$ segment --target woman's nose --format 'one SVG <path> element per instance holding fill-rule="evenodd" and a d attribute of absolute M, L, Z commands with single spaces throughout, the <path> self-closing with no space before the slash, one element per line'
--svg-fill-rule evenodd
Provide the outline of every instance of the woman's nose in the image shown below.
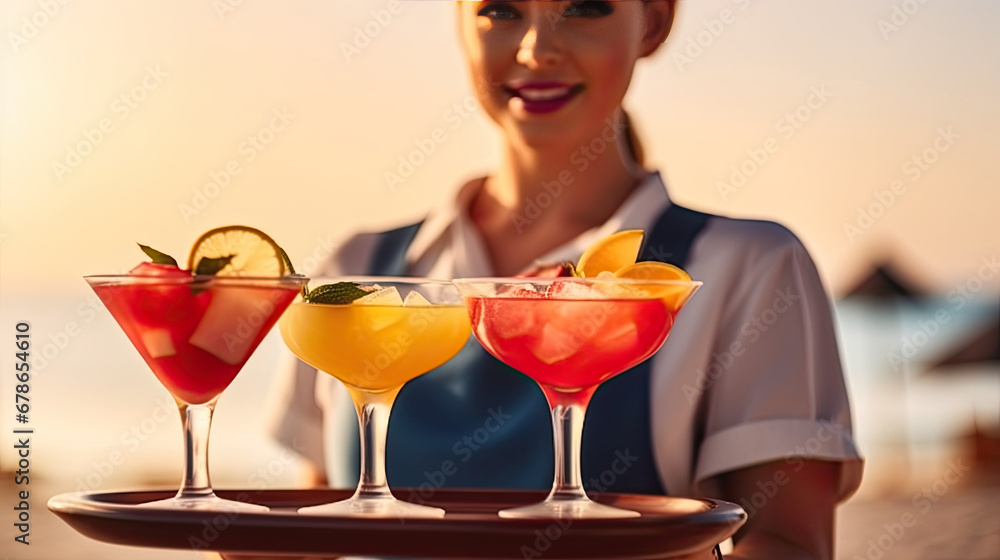
<path fill-rule="evenodd" d="M 558 63 L 562 56 L 562 46 L 555 30 L 551 29 L 549 24 L 543 21 L 535 24 L 526 32 L 520 44 L 517 54 L 517 62 L 531 69 L 538 69 L 552 66 Z"/>

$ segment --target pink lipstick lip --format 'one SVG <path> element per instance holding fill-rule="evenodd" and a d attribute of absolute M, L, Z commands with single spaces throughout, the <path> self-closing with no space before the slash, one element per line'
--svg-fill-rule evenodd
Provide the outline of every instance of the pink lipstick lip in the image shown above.
<path fill-rule="evenodd" d="M 517 82 L 504 87 L 510 96 L 520 99 L 525 111 L 534 114 L 544 114 L 558 111 L 566 105 L 584 89 L 583 84 L 572 85 L 563 82 L 547 81 L 535 81 L 533 82 Z M 558 97 L 542 99 L 529 99 L 523 95 L 523 90 L 543 90 L 546 89 L 567 89 L 566 93 Z"/>
<path fill-rule="evenodd" d="M 519 91 L 522 89 L 542 89 L 565 88 L 570 88 L 577 87 L 573 84 L 556 81 L 514 81 L 506 86 L 508 90 Z"/>

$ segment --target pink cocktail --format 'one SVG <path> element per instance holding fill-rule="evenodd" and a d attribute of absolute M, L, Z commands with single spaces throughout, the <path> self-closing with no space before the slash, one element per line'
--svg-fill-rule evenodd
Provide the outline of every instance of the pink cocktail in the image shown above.
<path fill-rule="evenodd" d="M 555 477 L 552 491 L 544 503 L 501 511 L 501 517 L 559 517 L 584 518 L 635 517 L 636 513 L 591 502 L 583 490 L 580 469 L 580 447 L 583 423 L 587 405 L 600 383 L 650 358 L 664 343 L 680 310 L 702 283 L 682 280 L 653 280 L 558 278 L 519 278 L 515 279 L 464 279 L 454 281 L 463 293 L 472 323 L 473 332 L 485 349 L 503 362 L 534 379 L 542 388 L 552 412 L 555 446 Z"/>

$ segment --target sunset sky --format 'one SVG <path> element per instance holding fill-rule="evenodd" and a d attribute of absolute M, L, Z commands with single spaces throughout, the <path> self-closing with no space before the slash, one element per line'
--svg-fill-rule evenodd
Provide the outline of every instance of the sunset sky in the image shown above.
<path fill-rule="evenodd" d="M 200 0 L 94 1 L 19 0 L 2 3 L 3 112 L 0 133 L 0 288 L 4 296 L 53 290 L 84 293 L 83 274 L 126 270 L 141 260 L 137 240 L 183 257 L 199 233 L 216 226 L 239 222 L 259 227 L 275 237 L 301 266 L 327 253 L 332 240 L 356 228 L 379 228 L 418 218 L 469 178 L 490 171 L 496 156 L 497 137 L 478 109 L 461 109 L 471 93 L 455 35 L 454 2 Z M 927 286 L 944 290 L 971 277 L 1000 247 L 996 216 L 1000 203 L 997 139 L 1000 135 L 999 3 L 992 0 L 838 0 L 683 0 L 674 31 L 665 48 L 640 67 L 627 101 L 654 165 L 664 171 L 673 199 L 710 212 L 781 220 L 803 238 L 833 289 L 845 289 L 877 255 L 891 252 Z M 438 127 L 445 138 L 403 183 L 390 188 L 384 176 Z M 751 159 L 770 138 L 777 150 L 760 166 Z M 732 170 L 742 167 L 753 171 L 737 189 Z M 861 207 L 878 214 L 869 220 L 858 213 Z"/>
<path fill-rule="evenodd" d="M 264 229 L 286 249 L 299 270 L 308 271 L 351 231 L 384 229 L 417 220 L 471 178 L 489 173 L 496 165 L 499 137 L 475 104 L 455 28 L 455 2 L 442 0 L 3 0 L 0 6 L 0 321 L 9 345 L 17 321 L 32 323 L 31 407 L 39 443 L 32 449 L 33 475 L 60 491 L 173 485 L 182 459 L 179 423 L 166 392 L 82 278 L 86 274 L 123 273 L 145 259 L 136 241 L 185 259 L 196 237 L 214 227 L 240 223 Z M 859 443 L 868 459 L 870 486 L 911 476 L 891 455 L 913 442 L 950 443 L 978 417 L 998 426 L 996 362 L 962 374 L 925 375 L 925 367 L 996 319 L 1000 285 L 1000 0 L 678 0 L 678 19 L 665 47 L 640 65 L 625 104 L 639 131 L 651 167 L 662 172 L 674 201 L 712 213 L 782 221 L 804 240 L 830 290 L 842 295 L 879 260 L 889 259 L 921 287 L 937 294 L 920 305 L 891 307 L 850 299 L 836 306 L 839 336 Z M 297 485 L 301 466 L 265 433 L 265 414 L 284 344 L 273 331 L 226 392 L 212 428 L 213 477 L 219 487 L 252 487 L 260 468 L 279 467 L 270 487 Z M 885 357 L 919 335 L 927 342 L 901 372 L 889 367 Z M 12 449 L 13 398 L 0 418 L 1 445 Z M 945 296 L 957 286 L 974 287 L 973 305 L 956 307 Z M 126 458 L 121 467 L 104 474 L 102 463 L 117 452 Z M 947 318 L 936 336 L 923 327 L 942 312 Z M 0 379 L 0 395 L 12 396 L 15 377 Z M 13 469 L 15 456 L 0 453 L 0 469 Z M 139 429 L 144 441 L 133 446 L 127 436 Z M 399 167 L 406 158 L 420 160 L 411 171 Z M 387 173 L 403 173 L 403 182 L 387 183 Z M 411 156 L 430 141 L 434 153 Z"/>

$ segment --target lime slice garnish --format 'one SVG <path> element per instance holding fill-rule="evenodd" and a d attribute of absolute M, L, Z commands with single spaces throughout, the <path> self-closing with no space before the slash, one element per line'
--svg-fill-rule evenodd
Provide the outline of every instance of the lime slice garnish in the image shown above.
<path fill-rule="evenodd" d="M 208 231 L 197 240 L 192 248 L 187 265 L 189 270 L 222 276 L 281 277 L 292 270 L 287 256 L 271 237 L 257 229 L 245 226 L 227 226 Z"/>

